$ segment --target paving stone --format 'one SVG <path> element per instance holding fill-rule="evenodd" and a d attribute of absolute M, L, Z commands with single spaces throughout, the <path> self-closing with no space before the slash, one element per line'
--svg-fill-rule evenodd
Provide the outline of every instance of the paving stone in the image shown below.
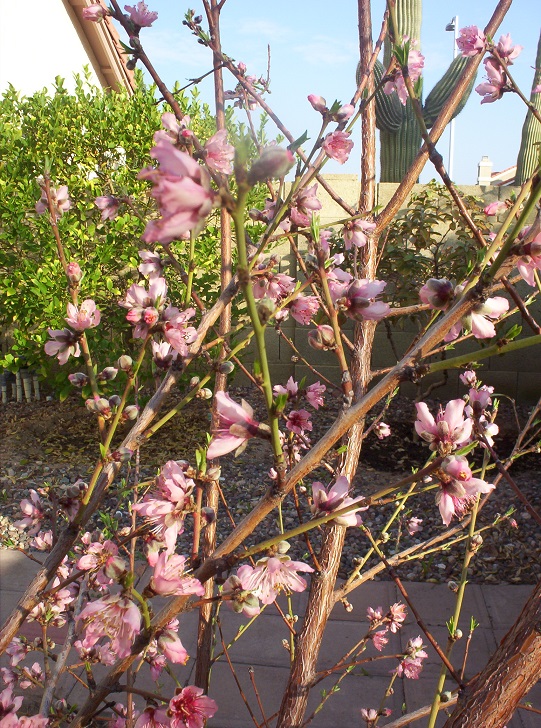
<path fill-rule="evenodd" d="M 496 585 L 488 585 L 482 587 L 482 592 L 489 615 L 491 626 L 495 629 L 507 629 L 511 627 L 521 612 L 534 587 L 530 585 L 508 585 L 504 586 Z"/>
<path fill-rule="evenodd" d="M 452 616 L 455 606 L 456 596 L 447 586 L 435 584 L 411 582 L 406 585 L 409 595 L 427 626 L 443 624 Z M 466 589 L 461 616 L 458 626 L 466 633 L 472 615 L 481 626 L 488 627 L 489 623 L 489 616 L 483 595 L 485 587 L 474 584 L 469 584 Z M 408 615 L 406 619 L 406 624 L 415 622 L 415 618 L 408 608 Z"/>

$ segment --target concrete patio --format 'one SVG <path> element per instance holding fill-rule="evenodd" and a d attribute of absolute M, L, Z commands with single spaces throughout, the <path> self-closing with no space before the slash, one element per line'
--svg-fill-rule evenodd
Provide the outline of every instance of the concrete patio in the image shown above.
<path fill-rule="evenodd" d="M 289 653 L 281 642 L 288 639 L 289 630 L 272 604 L 229 652 L 233 667 L 258 724 L 265 726 L 256 698 L 250 674 L 251 670 L 267 719 L 277 710 L 288 673 Z M 471 616 L 481 624 L 474 632 L 465 672 L 466 680 L 482 668 L 520 612 L 531 591 L 532 586 L 490 586 L 468 585 L 460 625 L 465 637 L 455 645 L 451 659 L 454 666 L 460 671 Z M 360 708 L 377 708 L 389 683 L 390 671 L 398 664 L 396 659 L 384 659 L 358 666 L 340 684 L 340 690 L 329 698 L 323 710 L 309 724 L 315 728 L 362 726 Z M 367 632 L 366 608 L 381 606 L 385 609 L 401 599 L 393 582 L 371 582 L 349 596 L 353 609 L 348 613 L 340 603 L 334 610 L 326 632 L 318 666 L 321 671 L 331 666 Z M 223 657 L 213 667 L 210 695 L 218 702 L 218 712 L 208 725 L 212 728 L 243 728 L 255 725 L 241 698 L 230 668 Z M 419 680 L 395 679 L 393 694 L 385 704 L 393 711 L 391 716 L 380 721 L 382 727 L 403 715 L 431 703 L 440 664 L 432 647 L 427 647 L 428 656 Z M 405 585 L 424 621 L 441 646 L 445 648 L 447 631 L 445 623 L 452 613 L 455 595 L 444 585 L 409 582 Z M 17 551 L 0 550 L 0 619 L 2 623 L 14 607 L 36 570 L 36 564 Z M 409 613 L 405 625 L 396 635 L 389 634 L 389 642 L 383 654 L 401 654 L 409 639 L 423 634 Z M 189 613 L 181 616 L 180 637 L 190 655 L 195 655 L 196 613 Z M 220 615 L 224 641 L 230 642 L 247 619 L 223 608 Z M 520 709 L 508 724 L 508 728 L 540 728 L 541 715 Z M 337 680 L 335 675 L 326 678 L 312 690 L 306 718 L 317 708 L 323 689 L 329 691 Z M 63 687 L 65 697 L 79 704 L 84 697 L 85 690 L 72 681 Z M 138 675 L 137 686 L 154 692 L 156 685 L 144 667 Z M 294 613 L 302 619 L 307 596 L 303 593 L 292 597 Z M 190 660 L 187 665 L 176 670 L 181 683 L 191 682 L 194 660 Z M 526 698 L 534 707 L 541 708 L 541 685 L 538 684 Z M 42 633 L 38 624 L 31 622 L 24 625 L 21 633 L 32 638 Z M 160 682 L 166 694 L 173 694 L 173 682 L 166 676 Z M 410 724 L 420 728 L 427 725 L 427 717 Z M 51 630 L 51 637 L 61 640 L 62 630 Z M 445 723 L 445 714 L 439 714 L 438 727 Z M 377 654 L 370 645 L 366 656 Z M 222 651 L 219 637 L 215 654 Z M 448 680 L 446 686 L 452 690 L 454 681 Z"/>

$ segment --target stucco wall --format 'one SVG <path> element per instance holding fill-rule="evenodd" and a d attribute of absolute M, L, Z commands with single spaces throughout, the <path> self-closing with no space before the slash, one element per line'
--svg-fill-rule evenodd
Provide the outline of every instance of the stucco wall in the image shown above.
<path fill-rule="evenodd" d="M 0 94 L 7 88 L 9 83 L 25 95 L 29 95 L 45 87 L 51 88 L 57 74 L 66 79 L 66 85 L 69 90 L 74 89 L 73 74 L 81 72 L 85 64 L 89 64 L 89 59 L 85 51 L 61 0 L 0 0 Z M 97 75 L 91 70 L 91 81 L 100 86 Z"/>
<path fill-rule="evenodd" d="M 528 402 L 536 402 L 541 394 L 541 376 L 539 372 L 539 354 L 538 347 L 487 359 L 480 370 L 483 381 L 495 387 L 495 391 Z M 298 381 L 305 375 L 312 382 L 316 377 L 295 355 L 291 348 L 270 329 L 267 334 L 267 345 L 271 356 L 273 376 L 277 382 L 285 382 L 290 375 Z M 298 325 L 291 317 L 283 326 L 283 331 L 294 343 L 300 354 L 312 363 L 316 360 L 318 370 L 332 381 L 339 381 L 339 372 L 333 353 L 316 352 L 308 347 L 307 336 L 310 327 Z M 375 338 L 372 365 L 373 369 L 391 367 L 397 362 L 384 325 L 379 323 Z M 338 175 L 325 176 L 340 197 L 354 205 L 359 198 L 359 183 L 356 175 Z M 343 210 L 320 188 L 317 195 L 324 204 L 320 214 L 322 227 L 344 217 Z M 415 324 L 406 322 L 403 329 L 393 328 L 393 340 L 398 357 L 404 353 L 417 332 Z M 465 186 L 460 188 L 464 193 L 481 197 L 487 202 L 509 197 L 512 188 L 483 188 L 476 186 Z M 462 396 L 464 389 L 458 382 L 459 371 L 449 371 L 446 384 L 434 392 L 434 396 L 445 398 Z M 377 185 L 377 205 L 386 205 L 398 185 L 386 183 Z M 287 246 L 283 246 L 278 250 L 282 257 L 282 269 L 296 274 L 295 262 Z M 450 356 L 461 354 L 479 348 L 475 340 L 457 345 Z M 401 386 L 401 393 L 414 397 L 420 392 L 415 384 L 406 383 Z M 440 374 L 424 378 L 420 385 L 423 390 L 431 383 L 442 378 Z M 515 323 L 522 323 L 520 315 L 516 313 L 510 320 L 508 328 Z M 413 188 L 413 194 L 421 188 L 421 184 Z"/>

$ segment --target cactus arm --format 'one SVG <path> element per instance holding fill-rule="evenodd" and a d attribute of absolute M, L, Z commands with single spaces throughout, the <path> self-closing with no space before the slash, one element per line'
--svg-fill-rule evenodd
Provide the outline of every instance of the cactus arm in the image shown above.
<path fill-rule="evenodd" d="M 536 168 L 540 164 L 541 150 L 541 124 L 535 117 L 529 109 L 523 125 L 521 143 L 517 160 L 517 168 L 515 180 L 515 185 L 522 185 L 534 172 Z M 541 33 L 540 36 L 537 51 L 532 89 L 541 83 Z M 531 93 L 530 100 L 532 104 L 537 110 L 541 112 L 541 93 Z"/>
<path fill-rule="evenodd" d="M 374 77 L 376 88 L 375 98 L 376 108 L 376 126 L 380 131 L 393 132 L 397 132 L 403 122 L 404 114 L 404 108 L 395 93 L 389 95 L 383 92 L 383 88 L 380 84 L 385 72 L 385 68 L 380 61 L 376 61 L 374 69 Z"/>
<path fill-rule="evenodd" d="M 431 128 L 445 103 L 452 92 L 464 68 L 468 61 L 467 57 L 460 55 L 454 58 L 446 72 L 429 93 L 424 104 L 423 111 L 423 115 L 427 128 Z M 473 89 L 475 82 L 475 75 L 471 81 L 453 115 L 453 118 L 461 112 L 465 105 Z"/>

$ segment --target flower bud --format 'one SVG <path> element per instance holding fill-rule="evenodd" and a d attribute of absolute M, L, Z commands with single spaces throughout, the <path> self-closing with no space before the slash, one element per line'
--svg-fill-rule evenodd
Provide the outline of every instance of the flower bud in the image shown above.
<path fill-rule="evenodd" d="M 229 361 L 224 361 L 219 364 L 218 371 L 223 374 L 230 374 L 234 371 L 234 367 L 235 368 L 233 363 Z"/>
<path fill-rule="evenodd" d="M 122 577 L 127 571 L 127 566 L 125 560 L 118 556 L 109 558 L 103 570 L 105 575 L 109 578 L 115 581 L 119 581 Z"/>
<path fill-rule="evenodd" d="M 134 420 L 138 417 L 139 407 L 136 405 L 129 405 L 124 409 L 123 414 L 123 420 Z"/>
<path fill-rule="evenodd" d="M 317 350 L 327 351 L 336 347 L 336 342 L 333 329 L 328 325 L 319 325 L 316 329 L 309 332 L 308 335 L 308 342 L 311 347 Z"/>
<path fill-rule="evenodd" d="M 440 694 L 440 699 L 442 703 L 445 703 L 450 701 L 452 697 L 452 693 L 449 691 L 445 691 Z"/>
<path fill-rule="evenodd" d="M 120 405 L 121 401 L 121 397 L 117 395 L 112 395 L 109 399 L 109 404 L 113 407 L 117 407 Z"/>
<path fill-rule="evenodd" d="M 196 396 L 201 399 L 207 400 L 212 398 L 212 391 L 208 388 L 203 388 L 198 391 L 198 392 Z"/>
<path fill-rule="evenodd" d="M 290 549 L 290 545 L 288 541 L 284 540 L 280 541 L 277 545 L 277 552 L 282 555 L 286 554 L 289 550 Z"/>
<path fill-rule="evenodd" d="M 442 310 L 446 309 L 454 297 L 454 288 L 452 283 L 446 279 L 438 279 L 430 278 L 427 282 L 419 291 L 419 296 L 422 302 L 429 305 L 432 308 Z"/>
<path fill-rule="evenodd" d="M 264 325 L 268 322 L 270 318 L 276 309 L 276 303 L 271 299 L 267 297 L 257 300 L 257 311 L 259 319 L 261 324 Z"/>
<path fill-rule="evenodd" d="M 82 276 L 82 272 L 80 267 L 77 262 L 70 262 L 67 267 L 66 273 L 69 281 L 72 283 L 77 283 L 81 280 Z"/>
<path fill-rule="evenodd" d="M 120 370 L 125 372 L 129 372 L 133 365 L 133 361 L 131 357 L 127 355 L 123 355 L 117 360 L 117 365 Z"/>
<path fill-rule="evenodd" d="M 199 385 L 200 379 L 198 376 L 195 376 L 190 379 L 189 387 L 192 389 Z"/>
<path fill-rule="evenodd" d="M 94 413 L 102 416 L 106 419 L 110 417 L 111 413 L 111 409 L 110 404 L 108 399 L 102 398 L 96 398 L 94 399 L 87 399 L 85 403 L 88 410 Z"/>
<path fill-rule="evenodd" d="M 215 466 L 208 469 L 206 474 L 208 479 L 214 481 L 219 480 L 219 479 L 221 475 L 221 469 L 219 466 Z"/>
<path fill-rule="evenodd" d="M 247 177 L 249 185 L 254 185 L 259 182 L 264 182 L 264 180 L 284 177 L 294 164 L 295 160 L 293 153 L 289 150 L 276 146 L 268 146 L 263 149 L 260 157 L 253 163 Z"/>
<path fill-rule="evenodd" d="M 205 525 L 209 525 L 216 521 L 216 513 L 214 509 L 210 507 L 203 507 L 201 510 L 201 516 L 203 521 Z"/>
<path fill-rule="evenodd" d="M 101 381 L 110 381 L 114 380 L 118 373 L 118 369 L 114 367 L 106 367 L 97 375 L 97 379 Z"/>
<path fill-rule="evenodd" d="M 68 379 L 73 386 L 78 387 L 83 387 L 88 383 L 89 379 L 87 375 L 81 372 L 79 372 L 68 375 Z"/>
<path fill-rule="evenodd" d="M 332 116 L 333 120 L 340 123 L 346 121 L 351 117 L 355 110 L 354 106 L 350 104 L 345 104 L 338 109 Z"/>
<path fill-rule="evenodd" d="M 310 103 L 314 109 L 324 115 L 328 110 L 325 98 L 314 94 L 310 94 L 307 98 Z"/>
<path fill-rule="evenodd" d="M 123 447 L 111 453 L 110 458 L 115 462 L 123 463 L 129 461 L 132 456 L 134 451 L 124 447 Z"/>

